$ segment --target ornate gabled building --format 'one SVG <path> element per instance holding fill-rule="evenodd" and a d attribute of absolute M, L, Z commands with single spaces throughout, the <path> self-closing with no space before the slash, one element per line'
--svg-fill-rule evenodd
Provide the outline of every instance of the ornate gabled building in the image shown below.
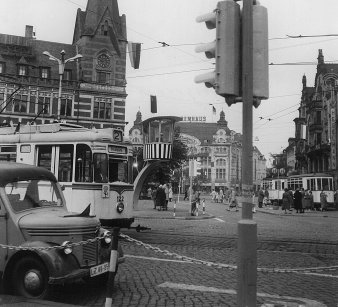
<path fill-rule="evenodd" d="M 125 15 L 120 16 L 117 0 L 88 0 L 85 12 L 78 9 L 76 19 L 72 44 L 36 40 L 32 26 L 26 26 L 25 36 L 16 36 L 8 34 L 0 34 L 0 124 L 20 122 L 24 124 L 34 121 L 38 124 L 45 123 L 56 118 L 88 127 L 104 128 L 113 126 L 125 129 L 125 100 L 127 95 L 125 90 L 126 58 L 126 20 Z M 59 100 L 60 79 L 58 62 L 42 55 L 46 51 L 57 59 L 69 59 L 81 53 L 82 58 L 65 64 L 61 84 L 62 92 Z"/>
<path fill-rule="evenodd" d="M 225 114 L 221 110 L 219 120 L 215 123 L 209 123 L 202 121 L 189 121 L 189 117 L 183 117 L 184 121 L 177 122 L 175 126 L 179 128 L 181 141 L 187 145 L 190 157 L 199 157 L 201 169 L 201 175 L 206 179 L 202 185 L 207 190 L 220 188 L 241 187 L 242 149 L 242 135 L 232 130 L 228 127 L 228 123 L 225 119 Z M 257 189 L 261 184 L 262 179 L 266 177 L 266 160 L 255 145 L 253 148 L 253 184 Z M 138 147 L 142 140 L 142 129 L 140 124 L 142 119 L 140 110 L 136 116 L 133 127 L 129 131 L 129 137 L 134 146 Z M 185 186 L 189 186 L 189 181 L 187 177 L 185 181 Z"/>
<path fill-rule="evenodd" d="M 302 80 L 303 85 L 301 101 L 299 111 L 299 116 L 295 121 L 295 146 L 296 164 L 295 169 L 300 173 L 315 173 L 322 172 L 333 175 L 337 184 L 337 104 L 338 82 L 338 64 L 325 63 L 322 50 L 320 48 L 318 56 L 318 61 L 314 87 L 307 87 L 305 75 Z"/>

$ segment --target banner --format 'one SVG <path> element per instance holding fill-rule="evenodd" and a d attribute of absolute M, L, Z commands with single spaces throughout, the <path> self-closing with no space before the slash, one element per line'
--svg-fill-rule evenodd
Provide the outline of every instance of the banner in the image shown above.
<path fill-rule="evenodd" d="M 139 67 L 140 59 L 141 47 L 141 43 L 138 43 L 128 42 L 128 48 L 131 65 L 134 69 L 138 69 Z"/>
<path fill-rule="evenodd" d="M 152 95 L 150 96 L 151 104 L 151 113 L 157 113 L 157 97 Z"/>

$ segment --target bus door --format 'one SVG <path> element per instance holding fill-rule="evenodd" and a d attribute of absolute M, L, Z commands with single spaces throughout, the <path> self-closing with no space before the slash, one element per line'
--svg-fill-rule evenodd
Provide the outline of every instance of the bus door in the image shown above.
<path fill-rule="evenodd" d="M 66 144 L 62 145 L 36 145 L 36 165 L 43 167 L 49 170 L 54 173 L 59 182 L 71 182 L 73 174 L 73 166 L 74 148 L 73 144 Z"/>

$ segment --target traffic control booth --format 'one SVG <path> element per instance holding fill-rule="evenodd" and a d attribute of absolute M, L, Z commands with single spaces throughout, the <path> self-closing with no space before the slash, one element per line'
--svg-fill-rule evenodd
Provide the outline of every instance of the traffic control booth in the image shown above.
<path fill-rule="evenodd" d="M 181 120 L 181 117 L 169 116 L 159 116 L 150 118 L 142 122 L 143 134 L 143 157 L 144 161 L 161 160 L 169 160 L 172 158 L 172 154 L 174 135 L 174 127 L 176 122 Z"/>
<path fill-rule="evenodd" d="M 181 117 L 171 116 L 159 116 L 157 117 L 153 117 L 143 121 L 142 123 L 143 135 L 143 159 L 147 164 L 149 168 L 158 167 L 161 162 L 166 161 L 172 159 L 175 123 L 181 120 Z M 155 201 L 155 209 L 158 205 L 162 209 L 167 210 L 167 203 L 165 199 L 159 202 Z"/>

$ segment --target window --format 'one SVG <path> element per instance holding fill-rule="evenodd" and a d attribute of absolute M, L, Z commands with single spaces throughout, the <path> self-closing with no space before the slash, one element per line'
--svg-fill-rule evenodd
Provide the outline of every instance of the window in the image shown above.
<path fill-rule="evenodd" d="M 51 78 L 50 77 L 50 68 L 46 67 L 41 67 L 40 70 L 40 78 L 45 79 Z"/>
<path fill-rule="evenodd" d="M 73 145 L 60 145 L 59 154 L 58 176 L 58 180 L 62 182 L 68 182 L 72 181 L 73 165 Z"/>
<path fill-rule="evenodd" d="M 119 157 L 109 156 L 109 182 L 119 181 L 126 182 L 128 181 L 128 165 L 126 160 L 123 160 Z"/>
<path fill-rule="evenodd" d="M 24 95 L 16 94 L 13 100 L 14 108 L 14 112 L 27 113 L 27 109 L 28 95 Z"/>
<path fill-rule="evenodd" d="M 110 80 L 110 74 L 106 72 L 101 71 L 97 71 L 97 82 L 101 84 L 106 84 L 111 82 L 109 82 Z"/>
<path fill-rule="evenodd" d="M 52 146 L 40 146 L 38 149 L 38 157 L 37 166 L 40 166 L 45 168 L 51 171 L 52 150 Z"/>
<path fill-rule="evenodd" d="M 94 112 L 93 116 L 94 118 L 105 119 L 111 119 L 111 115 L 112 105 L 110 102 L 96 101 L 94 104 Z"/>
<path fill-rule="evenodd" d="M 50 106 L 50 97 L 39 96 L 38 101 L 38 112 L 42 112 L 39 114 L 49 114 Z"/>
<path fill-rule="evenodd" d="M 108 182 L 108 158 L 106 154 L 96 153 L 98 154 L 94 154 L 93 165 L 94 163 L 94 181 L 97 182 Z"/>
<path fill-rule="evenodd" d="M 68 81 L 72 80 L 72 70 L 68 69 L 65 69 L 64 72 L 63 76 L 63 80 L 67 80 Z"/>
<path fill-rule="evenodd" d="M 60 115 L 69 116 L 71 116 L 72 112 L 72 99 L 68 98 L 62 98 L 61 101 L 61 106 Z"/>
<path fill-rule="evenodd" d="M 92 174 L 92 154 L 91 150 L 87 145 L 83 144 L 78 144 L 76 147 L 76 160 L 75 177 L 75 181 L 78 182 L 91 182 L 93 181 Z"/>
<path fill-rule="evenodd" d="M 21 65 L 23 64 L 19 65 L 18 66 L 18 75 L 23 76 L 27 76 L 28 74 L 28 66 L 26 65 Z"/>

